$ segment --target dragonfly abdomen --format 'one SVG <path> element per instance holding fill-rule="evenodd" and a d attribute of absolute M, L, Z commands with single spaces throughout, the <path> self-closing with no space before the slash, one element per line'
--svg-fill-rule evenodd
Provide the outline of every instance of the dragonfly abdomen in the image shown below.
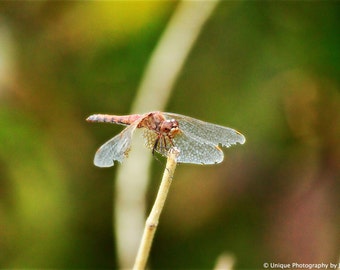
<path fill-rule="evenodd" d="M 86 120 L 86 121 L 91 122 L 97 122 L 112 123 L 125 125 L 129 125 L 135 121 L 139 118 L 140 118 L 140 115 L 136 114 L 133 115 L 119 116 L 104 114 L 96 114 L 89 116 Z"/>

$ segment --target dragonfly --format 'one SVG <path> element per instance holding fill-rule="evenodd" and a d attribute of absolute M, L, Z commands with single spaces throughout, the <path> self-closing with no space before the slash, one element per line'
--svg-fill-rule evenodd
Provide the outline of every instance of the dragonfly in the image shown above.
<path fill-rule="evenodd" d="M 114 165 L 114 161 L 122 162 L 127 157 L 130 150 L 132 137 L 136 129 L 143 129 L 143 135 L 146 147 L 152 150 L 152 155 L 156 152 L 167 158 L 170 149 L 176 147 L 179 151 L 177 162 L 181 163 L 204 164 L 215 164 L 220 163 L 224 160 L 224 155 L 219 145 L 227 147 L 238 143 L 243 145 L 246 140 L 244 135 L 234 129 L 202 121 L 188 116 L 167 112 L 154 111 L 149 113 L 139 114 L 123 115 L 123 116 L 103 114 L 96 114 L 89 116 L 86 120 L 89 122 L 98 122 L 119 124 L 127 126 L 124 130 L 101 146 L 97 151 L 94 158 L 94 164 L 99 167 L 110 167 Z"/>

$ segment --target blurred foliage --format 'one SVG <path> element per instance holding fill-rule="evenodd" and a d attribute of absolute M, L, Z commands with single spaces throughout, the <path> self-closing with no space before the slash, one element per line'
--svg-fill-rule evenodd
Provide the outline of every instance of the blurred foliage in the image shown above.
<path fill-rule="evenodd" d="M 221 2 L 203 31 L 182 72 L 169 102 L 168 110 L 236 128 L 247 136 L 247 144 L 227 149 L 225 161 L 217 166 L 202 166 L 180 165 L 156 235 L 150 261 L 151 268 L 192 268 L 211 269 L 220 253 L 228 252 L 236 256 L 236 269 L 259 269 L 264 262 L 336 263 L 340 253 L 339 223 L 340 105 L 339 89 L 340 85 L 340 22 L 338 18 L 340 6 L 337 2 L 232 2 Z M 115 169 L 98 169 L 91 164 L 96 147 L 120 131 L 121 127 L 102 125 L 90 125 L 83 120 L 94 112 L 121 114 L 128 112 L 149 57 L 176 6 L 176 2 L 159 1 L 113 2 L 47 1 L 2 1 L 0 5 L 0 217 L 0 266 L 8 268 L 117 268 L 112 231 L 112 188 Z M 152 202 L 157 189 L 163 165 L 156 161 L 147 201 Z"/>

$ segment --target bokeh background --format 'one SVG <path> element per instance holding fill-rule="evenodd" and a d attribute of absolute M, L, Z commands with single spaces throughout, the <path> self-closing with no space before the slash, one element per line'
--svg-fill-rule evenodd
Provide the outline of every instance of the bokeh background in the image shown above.
<path fill-rule="evenodd" d="M 219 4 L 204 27 L 176 82 L 166 110 L 239 129 L 247 138 L 247 144 L 226 149 L 224 163 L 214 166 L 180 165 L 177 170 L 155 239 L 150 258 L 150 269 L 212 269 L 221 254 L 227 253 L 235 259 L 235 269 L 261 269 L 264 262 L 289 263 L 339 263 L 340 247 L 339 182 L 340 130 L 340 5 L 337 1 L 310 2 L 226 1 Z M 92 162 L 96 148 L 123 129 L 118 126 L 85 123 L 85 117 L 94 113 L 128 114 L 147 63 L 178 3 L 165 1 L 112 2 L 50 1 L 1 1 L 0 7 L 0 268 L 118 268 L 114 235 L 112 231 L 113 192 L 117 167 L 106 169 L 96 168 Z M 153 160 L 147 200 L 150 206 L 156 194 L 165 161 Z"/>

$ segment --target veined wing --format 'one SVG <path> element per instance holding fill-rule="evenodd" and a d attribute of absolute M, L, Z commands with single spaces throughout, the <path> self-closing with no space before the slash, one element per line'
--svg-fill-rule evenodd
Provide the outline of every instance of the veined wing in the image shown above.
<path fill-rule="evenodd" d="M 202 140 L 198 140 L 193 137 L 188 137 L 185 133 L 181 132 L 181 133 L 176 135 L 170 143 L 169 137 L 164 137 L 160 138 L 156 147 L 155 146 L 155 151 L 166 157 L 168 156 L 168 152 L 171 147 L 174 146 L 180 151 L 179 156 L 177 160 L 180 163 L 207 164 L 213 164 L 222 162 L 224 157 L 222 150 L 216 145 L 210 142 L 203 142 Z M 153 149 L 155 143 L 157 138 L 157 134 L 149 130 L 145 130 L 143 135 L 145 139 L 145 144 L 147 148 Z"/>
<path fill-rule="evenodd" d="M 210 142 L 206 141 L 198 140 L 194 137 L 190 137 L 186 135 L 186 134 L 182 132 L 176 136 L 173 140 L 174 145 L 179 149 L 180 153 L 177 160 L 180 163 L 206 164 L 214 164 L 219 163 L 223 161 L 224 157 L 223 151 L 216 145 Z"/>
<path fill-rule="evenodd" d="M 114 165 L 114 161 L 122 162 L 125 157 L 127 157 L 131 144 L 131 139 L 133 134 L 140 120 L 138 120 L 126 128 L 120 133 L 108 141 L 99 148 L 96 153 L 94 159 L 94 164 L 99 167 L 110 167 Z"/>
<path fill-rule="evenodd" d="M 203 143 L 212 143 L 217 145 L 220 144 L 227 147 L 237 143 L 243 144 L 246 140 L 244 136 L 239 132 L 231 128 L 226 127 L 206 122 L 190 117 L 178 114 L 172 113 L 162 113 L 168 119 L 174 119 L 178 121 L 180 130 L 187 136 L 195 138 Z"/>

